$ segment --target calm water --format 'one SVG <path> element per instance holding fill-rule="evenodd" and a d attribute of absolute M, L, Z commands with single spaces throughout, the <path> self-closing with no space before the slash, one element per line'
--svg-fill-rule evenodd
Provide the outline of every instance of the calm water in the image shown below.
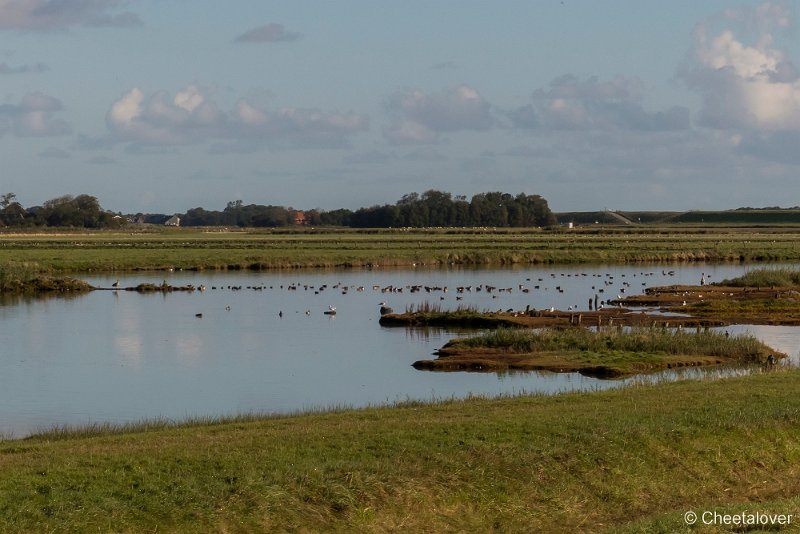
<path fill-rule="evenodd" d="M 419 270 L 293 271 L 274 273 L 230 274 L 182 272 L 120 277 L 120 286 L 133 286 L 142 282 L 205 285 L 207 291 L 149 295 L 123 291 L 98 291 L 73 299 L 54 298 L 20 301 L 0 306 L 0 435 L 18 437 L 55 425 L 136 421 L 149 418 L 183 419 L 193 416 L 218 416 L 249 412 L 284 412 L 337 405 L 358 406 L 408 400 L 541 391 L 547 392 L 614 387 L 622 382 L 601 381 L 574 374 L 528 373 L 485 374 L 475 373 L 435 373 L 413 370 L 413 361 L 428 357 L 457 332 L 380 327 L 378 323 L 380 301 L 402 312 L 407 306 L 431 303 L 450 310 L 461 305 L 493 310 L 504 309 L 585 307 L 596 292 L 601 300 L 642 292 L 645 286 L 699 282 L 702 272 L 709 282 L 744 274 L 746 267 L 735 265 L 701 266 L 533 268 L 496 270 Z M 749 331 L 797 359 L 800 330 L 781 327 L 737 327 L 735 331 Z M 109 287 L 117 278 L 83 277 L 96 286 Z M 416 285 L 442 288 L 412 293 L 408 287 Z M 477 286 L 497 286 L 495 292 L 476 291 Z M 329 305 L 337 307 L 336 316 L 324 315 Z M 457 293 L 457 286 L 472 286 L 472 292 Z M 381 291 L 390 286 L 403 288 L 402 292 Z"/>

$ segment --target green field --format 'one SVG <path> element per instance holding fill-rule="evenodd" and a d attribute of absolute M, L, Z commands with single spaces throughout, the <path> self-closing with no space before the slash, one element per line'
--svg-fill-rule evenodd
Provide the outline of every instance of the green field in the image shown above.
<path fill-rule="evenodd" d="M 39 271 L 60 273 L 129 271 L 140 269 L 270 269 L 274 268 L 439 265 L 519 265 L 539 263 L 616 263 L 639 262 L 744 261 L 800 261 L 800 247 L 796 246 L 800 227 L 780 227 L 759 230 L 725 227 L 709 229 L 662 227 L 630 229 L 588 227 L 562 231 L 493 229 L 472 229 L 337 231 L 236 231 L 185 229 L 121 233 L 111 231 L 13 234 L 0 234 L 0 264 L 24 265 Z"/>

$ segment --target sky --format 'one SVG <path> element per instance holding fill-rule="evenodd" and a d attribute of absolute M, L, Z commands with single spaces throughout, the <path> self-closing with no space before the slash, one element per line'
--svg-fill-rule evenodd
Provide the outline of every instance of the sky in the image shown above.
<path fill-rule="evenodd" d="M 486 191 L 542 195 L 553 211 L 722 209 L 800 205 L 800 42 L 797 25 L 799 3 L 703 0 L 307 0 L 0 0 L 0 194 L 13 192 L 26 208 L 66 194 L 96 196 L 103 208 L 122 213 L 179 213 L 195 207 L 221 211 L 229 201 L 329 210 L 393 203 L 406 194 L 434 189 L 468 197 Z"/>

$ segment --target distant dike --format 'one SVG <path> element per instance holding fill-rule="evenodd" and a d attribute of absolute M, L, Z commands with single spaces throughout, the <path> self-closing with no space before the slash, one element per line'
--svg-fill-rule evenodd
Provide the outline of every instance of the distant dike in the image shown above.
<path fill-rule="evenodd" d="M 773 208 L 755 209 L 745 208 L 731 210 L 719 211 L 684 211 L 680 212 L 658 211 L 624 211 L 608 210 L 588 212 L 558 212 L 554 213 L 560 225 L 574 225 L 587 226 L 596 224 L 603 225 L 636 225 L 640 224 L 659 225 L 684 224 L 700 225 L 704 224 L 763 225 L 800 224 L 800 208 L 789 208 L 785 209 Z"/>

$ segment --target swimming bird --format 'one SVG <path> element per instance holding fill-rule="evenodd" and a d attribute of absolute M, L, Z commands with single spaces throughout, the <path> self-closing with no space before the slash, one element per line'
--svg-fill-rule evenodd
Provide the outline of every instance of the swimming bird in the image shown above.
<path fill-rule="evenodd" d="M 116 288 L 119 287 L 119 280 L 116 280 L 113 284 L 112 282 L 112 287 Z"/>

